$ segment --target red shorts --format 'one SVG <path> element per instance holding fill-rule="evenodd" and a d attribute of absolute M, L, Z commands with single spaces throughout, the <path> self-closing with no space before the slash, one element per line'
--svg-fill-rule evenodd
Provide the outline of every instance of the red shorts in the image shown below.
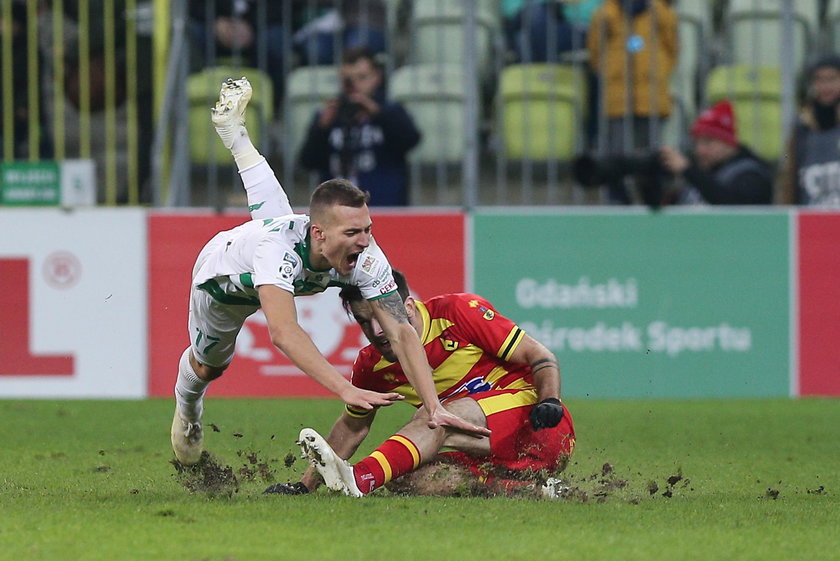
<path fill-rule="evenodd" d="M 468 395 L 479 404 L 486 415 L 488 428 L 492 431 L 490 438 L 491 452 L 489 456 L 474 457 L 458 451 L 442 453 L 444 457 L 466 467 L 477 476 L 493 475 L 513 478 L 527 476 L 533 472 L 554 473 L 562 469 L 574 450 L 575 438 L 573 423 L 569 410 L 564 403 L 564 416 L 556 427 L 534 431 L 530 424 L 529 415 L 533 406 L 538 401 L 534 389 L 522 390 L 495 390 Z"/>

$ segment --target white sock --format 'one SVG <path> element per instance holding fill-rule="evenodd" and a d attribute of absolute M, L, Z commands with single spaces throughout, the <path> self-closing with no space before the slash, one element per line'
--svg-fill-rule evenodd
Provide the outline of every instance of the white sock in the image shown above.
<path fill-rule="evenodd" d="M 260 160 L 264 160 L 263 156 L 259 153 L 251 141 L 246 129 L 243 125 L 240 129 L 240 134 L 236 135 L 233 139 L 232 145 L 230 149 L 233 155 L 237 168 L 241 171 L 251 167 L 260 162 Z"/>
<path fill-rule="evenodd" d="M 189 422 L 195 422 L 201 419 L 203 411 L 203 397 L 207 387 L 210 382 L 203 380 L 197 376 L 192 367 L 189 360 L 190 348 L 188 347 L 184 352 L 179 362 L 178 376 L 175 387 L 175 397 L 180 411 L 185 420 Z"/>
<path fill-rule="evenodd" d="M 266 160 L 260 156 L 259 162 L 247 168 L 240 168 L 240 174 L 246 191 L 249 208 L 252 219 L 273 218 L 293 213 L 287 196 Z"/>

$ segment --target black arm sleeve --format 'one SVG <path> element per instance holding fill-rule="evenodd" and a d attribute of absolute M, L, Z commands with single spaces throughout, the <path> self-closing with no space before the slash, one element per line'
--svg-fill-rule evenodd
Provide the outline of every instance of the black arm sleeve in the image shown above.
<path fill-rule="evenodd" d="M 711 204 L 728 205 L 770 204 L 772 200 L 772 181 L 768 176 L 754 169 L 749 169 L 737 174 L 729 183 L 721 183 L 713 175 L 702 170 L 693 163 L 683 174 L 686 180 L 700 192 L 706 201 Z"/>
<path fill-rule="evenodd" d="M 381 126 L 385 140 L 385 145 L 395 152 L 404 153 L 414 147 L 420 142 L 421 134 L 411 117 L 401 104 L 395 103 L 383 104 L 381 111 L 371 121 Z"/>

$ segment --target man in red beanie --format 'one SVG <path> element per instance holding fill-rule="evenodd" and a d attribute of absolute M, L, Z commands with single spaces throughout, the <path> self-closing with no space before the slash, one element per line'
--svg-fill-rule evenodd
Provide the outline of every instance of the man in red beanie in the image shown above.
<path fill-rule="evenodd" d="M 748 148 L 738 142 L 732 105 L 726 99 L 708 108 L 699 115 L 691 130 L 694 141 L 693 157 L 688 157 L 675 148 L 665 146 L 659 150 L 662 165 L 676 176 L 684 179 L 684 185 L 666 196 L 665 204 L 721 204 L 740 205 L 772 203 L 773 177 L 771 168 Z"/>

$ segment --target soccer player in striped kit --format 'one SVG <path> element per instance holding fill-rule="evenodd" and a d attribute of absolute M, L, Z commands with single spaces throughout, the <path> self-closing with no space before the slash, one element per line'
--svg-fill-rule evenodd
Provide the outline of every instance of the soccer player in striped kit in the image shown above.
<path fill-rule="evenodd" d="M 404 276 L 395 269 L 394 276 L 411 323 L 417 331 L 429 361 L 438 395 L 447 409 L 469 422 L 491 429 L 491 437 L 477 437 L 459 432 L 429 428 L 427 415 L 420 408 L 414 418 L 367 457 L 351 466 L 347 462 L 365 438 L 377 412 L 346 406 L 326 440 L 312 429 L 302 429 L 299 442 L 312 466 L 299 483 L 274 485 L 266 492 L 305 493 L 319 486 L 316 468 L 329 487 L 359 498 L 399 477 L 393 488 L 419 494 L 448 494 L 474 486 L 488 486 L 494 492 L 506 492 L 538 482 L 545 483 L 538 489 L 544 497 L 557 497 L 564 489 L 560 480 L 552 476 L 563 469 L 574 448 L 575 436 L 571 417 L 560 401 L 560 375 L 557 360 L 549 350 L 499 313 L 483 297 L 465 293 L 440 295 L 422 302 L 411 298 Z M 358 291 L 351 287 L 341 290 L 342 301 L 372 343 L 360 351 L 353 368 L 352 383 L 363 389 L 400 393 L 408 403 L 421 407 L 421 400 L 410 385 L 370 307 Z M 456 450 L 439 453 L 443 446 Z"/>

